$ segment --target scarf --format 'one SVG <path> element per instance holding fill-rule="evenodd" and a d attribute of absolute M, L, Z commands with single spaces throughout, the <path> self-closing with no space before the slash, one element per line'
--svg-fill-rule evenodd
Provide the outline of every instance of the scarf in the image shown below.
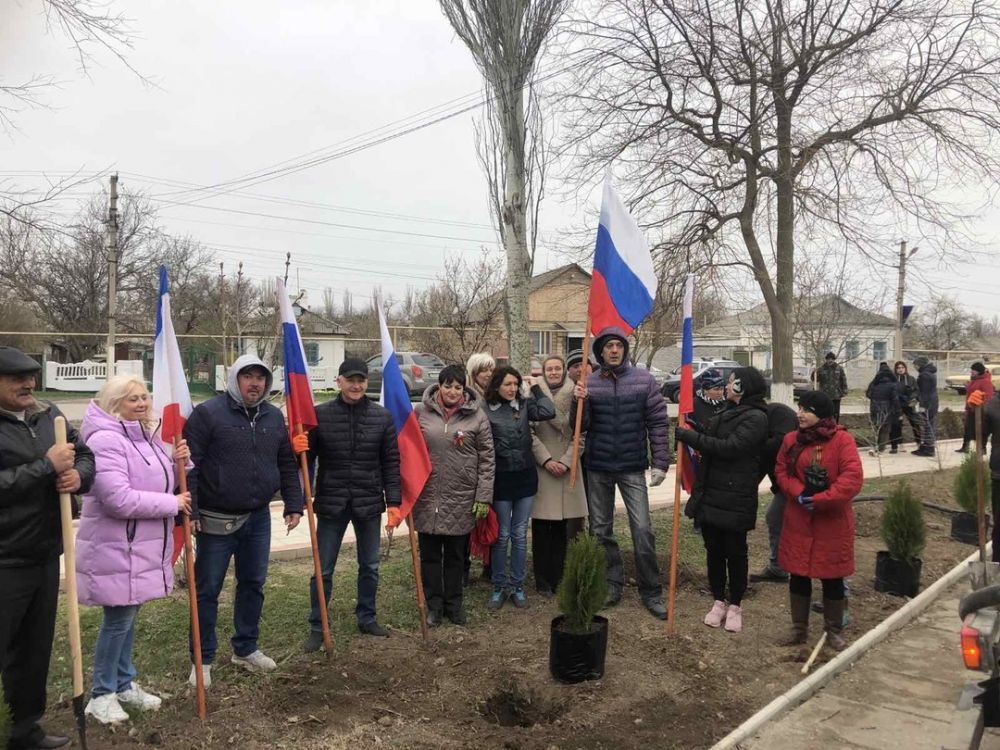
<path fill-rule="evenodd" d="M 698 397 L 704 402 L 714 407 L 718 407 L 719 404 L 723 402 L 724 399 L 714 399 L 708 398 L 705 394 L 704 390 L 700 389 L 697 392 Z"/>
<path fill-rule="evenodd" d="M 445 405 L 440 389 L 436 395 L 438 403 L 441 407 L 444 414 L 445 422 L 448 422 L 453 415 L 463 406 L 465 406 L 466 400 L 464 393 L 461 401 L 457 403 L 454 407 L 449 407 Z"/>
<path fill-rule="evenodd" d="M 827 417 L 819 420 L 815 425 L 807 428 L 800 428 L 796 434 L 796 439 L 788 453 L 786 467 L 790 475 L 795 475 L 798 458 L 808 445 L 828 442 L 838 430 L 838 425 L 834 417 Z"/>

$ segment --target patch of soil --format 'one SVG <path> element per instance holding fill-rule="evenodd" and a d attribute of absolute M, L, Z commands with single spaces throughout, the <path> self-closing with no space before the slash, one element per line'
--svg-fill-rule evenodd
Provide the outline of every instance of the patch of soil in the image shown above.
<path fill-rule="evenodd" d="M 502 727 L 515 727 L 529 728 L 539 724 L 550 723 L 562 713 L 562 707 L 557 704 L 551 704 L 532 690 L 523 688 L 512 681 L 508 686 L 502 687 L 487 697 L 480 710 L 485 719 Z"/>

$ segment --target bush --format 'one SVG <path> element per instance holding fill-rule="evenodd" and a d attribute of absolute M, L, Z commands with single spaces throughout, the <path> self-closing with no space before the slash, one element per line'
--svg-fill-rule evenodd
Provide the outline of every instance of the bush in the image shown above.
<path fill-rule="evenodd" d="M 604 604 L 607 596 L 606 567 L 606 553 L 595 537 L 585 533 L 580 533 L 568 543 L 562 580 L 558 589 L 558 602 L 560 610 L 565 617 L 565 626 L 568 631 L 575 634 L 585 634 L 589 632 L 593 618 Z"/>
<path fill-rule="evenodd" d="M 881 522 L 881 534 L 891 556 L 895 560 L 907 563 L 921 556 L 926 545 L 926 526 L 923 516 L 923 506 L 913 495 L 908 483 L 904 480 L 899 482 L 886 501 Z"/>
<path fill-rule="evenodd" d="M 955 502 L 966 512 L 974 515 L 978 515 L 977 472 L 977 464 L 982 460 L 973 449 L 965 458 L 959 468 L 954 480 L 953 491 Z M 990 497 L 990 473 L 984 466 L 984 485 L 986 497 Z"/>

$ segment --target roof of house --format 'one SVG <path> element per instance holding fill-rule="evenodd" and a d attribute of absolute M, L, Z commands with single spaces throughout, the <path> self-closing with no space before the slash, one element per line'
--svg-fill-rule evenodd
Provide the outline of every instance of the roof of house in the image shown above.
<path fill-rule="evenodd" d="M 535 275 L 531 278 L 529 291 L 535 291 L 543 287 L 556 280 L 562 276 L 576 271 L 589 279 L 591 274 L 577 263 L 570 263 Z"/>
<path fill-rule="evenodd" d="M 820 324 L 829 325 L 880 327 L 895 328 L 895 321 L 886 316 L 856 307 L 839 296 L 833 294 L 801 299 L 798 304 L 804 307 L 797 325 L 802 327 Z M 699 328 L 703 335 L 708 334 L 714 337 L 737 337 L 746 326 L 770 325 L 770 316 L 765 302 L 761 303 L 745 311 L 725 317 Z"/>

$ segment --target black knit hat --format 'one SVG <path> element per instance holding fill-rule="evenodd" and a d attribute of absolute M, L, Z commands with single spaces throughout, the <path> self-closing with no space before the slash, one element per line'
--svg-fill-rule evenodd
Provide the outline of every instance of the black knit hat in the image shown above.
<path fill-rule="evenodd" d="M 832 401 L 828 395 L 821 391 L 814 390 L 803 393 L 798 402 L 800 408 L 814 414 L 821 419 L 834 416 L 834 409 Z"/>
<path fill-rule="evenodd" d="M 976 362 L 971 365 L 971 370 L 981 375 L 985 374 L 986 369 L 983 363 L 979 362 Z"/>
<path fill-rule="evenodd" d="M 701 373 L 698 379 L 702 390 L 709 390 L 724 387 L 726 382 L 722 372 L 718 369 L 714 368 L 709 368 Z"/>
<path fill-rule="evenodd" d="M 581 364 L 583 361 L 583 354 L 582 349 L 574 349 L 567 354 L 566 361 L 567 369 L 575 364 Z"/>
<path fill-rule="evenodd" d="M 825 355 L 825 359 L 828 360 L 835 360 L 836 356 L 834 352 L 830 351 Z"/>
<path fill-rule="evenodd" d="M 0 346 L 0 375 L 6 374 L 13 375 L 20 375 L 36 373 L 41 371 L 41 365 L 33 359 L 14 347 L 6 346 Z"/>

